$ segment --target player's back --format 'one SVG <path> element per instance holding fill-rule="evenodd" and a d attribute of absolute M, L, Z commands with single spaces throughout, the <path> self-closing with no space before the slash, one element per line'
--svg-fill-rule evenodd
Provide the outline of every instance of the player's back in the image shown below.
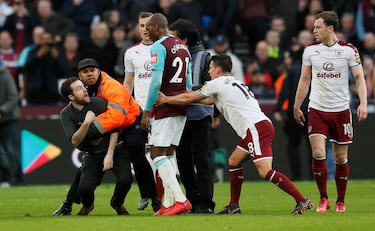
<path fill-rule="evenodd" d="M 165 47 L 166 53 L 164 65 L 163 78 L 161 89 L 162 92 L 167 95 L 175 95 L 186 91 L 186 80 L 189 62 L 190 62 L 190 53 L 180 39 L 169 35 L 166 39 L 160 43 Z"/>
<path fill-rule="evenodd" d="M 188 69 L 190 62 L 190 54 L 188 50 L 179 38 L 172 36 L 165 36 L 153 44 L 151 51 L 151 56 L 152 70 L 159 70 L 163 71 L 162 81 L 160 91 L 169 96 L 172 95 L 176 95 L 186 91 L 186 81 Z M 186 115 L 187 111 L 187 106 L 175 105 L 165 105 L 153 108 L 153 113 L 156 119 L 165 117 L 181 115 Z"/>
<path fill-rule="evenodd" d="M 215 104 L 219 111 L 222 112 L 225 119 L 233 128 L 240 137 L 244 137 L 248 128 L 252 126 L 256 123 L 263 120 L 269 120 L 261 110 L 258 102 L 255 98 L 253 93 L 247 88 L 245 84 L 231 76 L 222 76 L 207 82 L 205 86 L 200 89 L 201 94 L 208 96 L 213 95 L 215 99 Z"/>

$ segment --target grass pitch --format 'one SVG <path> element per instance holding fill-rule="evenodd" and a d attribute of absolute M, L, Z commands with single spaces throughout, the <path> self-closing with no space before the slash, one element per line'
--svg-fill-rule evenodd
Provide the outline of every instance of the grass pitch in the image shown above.
<path fill-rule="evenodd" d="M 69 187 L 68 185 L 46 186 L 30 186 L 5 188 L 0 188 L 0 231 L 17 230 L 47 230 L 51 231 L 68 230 L 83 230 L 87 231 L 94 230 L 164 230 L 168 231 L 177 230 L 279 230 L 307 230 L 330 231 L 375 230 L 375 181 L 367 180 L 350 180 L 346 200 L 347 213 L 335 213 L 335 205 L 336 193 L 334 181 L 329 182 L 328 190 L 332 207 L 326 214 L 317 214 L 314 209 L 306 212 L 302 215 L 295 216 L 289 215 L 295 205 L 294 200 L 271 183 L 262 181 L 244 183 L 240 203 L 242 215 L 204 215 L 186 214 L 170 217 L 155 217 L 150 205 L 143 211 L 138 211 L 136 207 L 139 197 L 137 185 L 134 184 L 126 199 L 126 206 L 131 216 L 117 216 L 114 210 L 108 205 L 113 191 L 113 184 L 107 184 L 99 186 L 96 191 L 95 208 L 86 218 L 74 215 L 80 210 L 81 205 L 73 205 L 73 216 L 57 217 L 51 217 L 52 213 L 62 202 Z M 214 197 L 217 212 L 223 208 L 229 200 L 229 183 L 215 184 Z M 298 188 L 317 205 L 319 198 L 315 183 L 311 181 L 295 182 Z"/>

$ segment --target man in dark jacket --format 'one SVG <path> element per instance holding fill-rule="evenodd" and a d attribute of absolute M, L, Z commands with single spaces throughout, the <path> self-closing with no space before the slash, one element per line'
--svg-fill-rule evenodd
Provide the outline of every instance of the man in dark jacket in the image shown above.
<path fill-rule="evenodd" d="M 18 102 L 19 102 L 17 89 L 13 78 L 10 74 L 2 60 L 0 60 L 0 176 L 0 187 L 10 187 L 10 180 L 12 172 L 14 172 L 16 179 L 16 183 L 20 184 L 23 183 L 23 175 L 21 165 L 20 151 L 19 148 L 20 144 L 19 135 L 19 124 L 20 114 Z"/>
<path fill-rule="evenodd" d="M 185 188 L 187 197 L 192 204 L 193 208 L 192 212 L 199 213 L 214 213 L 215 204 L 212 200 L 213 196 L 213 184 L 212 171 L 210 161 L 210 142 L 211 138 L 210 131 L 213 112 L 213 105 L 194 104 L 189 106 L 188 111 L 187 119 L 180 143 L 176 150 L 176 157 L 182 182 Z M 211 59 L 209 53 L 205 51 L 201 41 L 198 29 L 188 20 L 180 19 L 170 25 L 170 32 L 183 40 L 188 48 L 192 56 L 192 74 L 193 90 L 199 89 L 205 82 L 211 79 L 208 73 L 209 65 Z"/>

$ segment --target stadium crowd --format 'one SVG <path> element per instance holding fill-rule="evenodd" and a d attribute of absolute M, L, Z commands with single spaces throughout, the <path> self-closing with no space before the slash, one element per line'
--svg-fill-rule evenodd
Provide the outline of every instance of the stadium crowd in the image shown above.
<path fill-rule="evenodd" d="M 340 26 L 337 36 L 342 41 L 351 43 L 357 47 L 361 56 L 366 80 L 368 102 L 374 102 L 375 72 L 375 1 L 369 0 L 293 0 L 293 4 L 285 4 L 281 1 L 261 0 L 146 0 L 142 1 L 130 0 L 125 1 L 117 0 L 55 0 L 0 0 L 0 59 L 8 69 L 16 84 L 20 106 L 49 105 L 66 105 L 58 91 L 60 83 L 70 76 L 77 76 L 77 66 L 79 61 L 87 57 L 95 58 L 101 69 L 122 83 L 125 76 L 124 55 L 128 47 L 142 39 L 137 26 L 139 12 L 145 11 L 162 13 L 171 24 L 180 18 L 187 19 L 199 29 L 204 46 L 211 55 L 226 54 L 230 56 L 233 63 L 232 76 L 246 84 L 258 100 L 277 100 L 283 84 L 291 70 L 301 66 L 303 49 L 315 40 L 312 33 L 316 13 L 326 10 L 334 10 L 339 16 Z M 356 90 L 353 76 L 350 81 L 350 86 L 353 108 L 359 99 Z M 277 109 L 287 111 L 287 104 Z"/>
<path fill-rule="evenodd" d="M 368 0 L 335 1 L 307 0 L 296 0 L 286 8 L 276 1 L 250 0 L 231 1 L 227 0 L 216 1 L 204 0 L 160 0 L 136 1 L 72 0 L 60 1 L 38 0 L 31 1 L 21 0 L 0 0 L 0 57 L 6 64 L 17 84 L 20 99 L 23 105 L 43 105 L 60 104 L 62 99 L 58 92 L 58 83 L 67 77 L 76 74 L 75 68 L 80 57 L 95 57 L 102 69 L 122 81 L 124 74 L 123 56 L 126 48 L 140 39 L 136 28 L 137 16 L 140 11 L 160 12 L 167 16 L 170 24 L 180 18 L 188 19 L 199 28 L 205 46 L 211 54 L 222 53 L 229 53 L 234 61 L 234 75 L 249 85 L 259 99 L 270 99 L 277 98 L 283 80 L 289 67 L 294 63 L 299 63 L 304 46 L 313 41 L 312 31 L 315 13 L 325 10 L 335 10 L 340 18 L 341 26 L 338 35 L 341 40 L 354 44 L 359 50 L 364 63 L 369 100 L 373 100 L 373 75 L 375 52 L 375 28 L 372 11 L 375 4 Z M 353 86 L 352 91 L 353 99 L 358 99 Z"/>

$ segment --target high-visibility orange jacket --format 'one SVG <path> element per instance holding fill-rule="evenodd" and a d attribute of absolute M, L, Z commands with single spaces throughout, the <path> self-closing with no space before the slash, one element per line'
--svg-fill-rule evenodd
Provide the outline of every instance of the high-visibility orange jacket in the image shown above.
<path fill-rule="evenodd" d="M 108 104 L 107 111 L 97 116 L 97 118 L 94 123 L 98 130 L 103 134 L 117 128 L 123 129 L 122 128 L 133 124 L 138 116 L 140 115 L 140 107 L 138 104 L 126 89 L 116 80 L 111 77 L 105 72 L 101 71 L 101 81 L 98 87 L 97 92 L 97 97 L 101 97 L 107 100 Z"/>

